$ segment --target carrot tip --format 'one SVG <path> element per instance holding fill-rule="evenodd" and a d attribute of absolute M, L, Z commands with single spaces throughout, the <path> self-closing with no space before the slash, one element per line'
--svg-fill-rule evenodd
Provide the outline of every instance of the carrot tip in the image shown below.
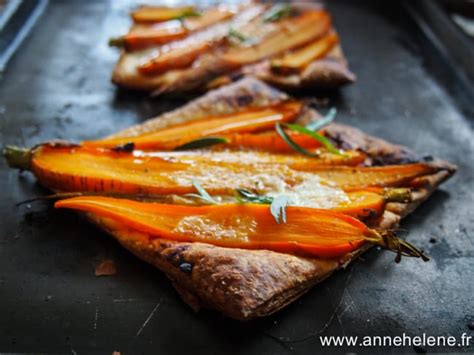
<path fill-rule="evenodd" d="M 32 159 L 32 153 L 31 149 L 24 148 L 13 146 L 6 146 L 3 150 L 3 155 L 5 158 L 9 167 L 24 170 L 30 169 L 31 157 Z"/>

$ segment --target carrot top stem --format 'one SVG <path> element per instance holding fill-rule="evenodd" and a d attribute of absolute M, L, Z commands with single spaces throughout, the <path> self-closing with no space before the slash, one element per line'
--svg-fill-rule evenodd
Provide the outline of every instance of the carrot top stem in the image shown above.
<path fill-rule="evenodd" d="M 3 150 L 3 155 L 7 161 L 9 167 L 24 170 L 29 170 L 32 157 L 32 150 L 30 149 L 7 145 Z"/>
<path fill-rule="evenodd" d="M 110 38 L 108 42 L 109 46 L 114 47 L 124 47 L 126 42 L 124 37 L 122 36 L 118 37 L 114 37 Z"/>
<path fill-rule="evenodd" d="M 382 192 L 383 196 L 387 202 L 398 202 L 403 203 L 410 202 L 411 198 L 411 189 L 407 188 L 385 188 Z"/>
<path fill-rule="evenodd" d="M 371 229 L 372 236 L 367 237 L 366 240 L 374 245 L 380 246 L 382 248 L 393 252 L 397 254 L 394 262 L 400 262 L 402 256 L 413 257 L 417 257 L 421 259 L 426 262 L 430 260 L 428 256 L 425 255 L 423 251 L 417 248 L 408 242 L 396 236 L 393 231 L 382 231 L 378 232 Z"/>

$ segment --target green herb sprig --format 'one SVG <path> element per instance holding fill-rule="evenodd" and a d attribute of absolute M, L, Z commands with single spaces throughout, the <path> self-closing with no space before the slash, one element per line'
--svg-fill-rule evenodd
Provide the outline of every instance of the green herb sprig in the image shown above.
<path fill-rule="evenodd" d="M 286 17 L 289 17 L 295 14 L 295 10 L 294 9 L 291 5 L 287 4 L 276 4 L 263 14 L 262 19 L 263 22 L 274 22 Z"/>
<path fill-rule="evenodd" d="M 297 152 L 304 155 L 311 157 L 319 157 L 320 154 L 316 152 L 317 153 L 310 152 L 298 144 L 284 131 L 283 126 L 282 124 L 278 123 L 275 124 L 275 129 L 276 131 L 279 135 L 287 144 L 290 147 Z"/>
<path fill-rule="evenodd" d="M 230 28 L 228 32 L 227 37 L 235 39 L 239 41 L 240 42 L 244 43 L 249 41 L 249 38 L 244 35 L 240 32 L 233 28 Z"/>
<path fill-rule="evenodd" d="M 222 144 L 229 143 L 229 140 L 225 138 L 221 137 L 203 137 L 205 138 L 200 138 L 186 143 L 175 148 L 173 149 L 176 151 L 190 150 L 203 148 L 211 146 L 218 144 Z"/>
<path fill-rule="evenodd" d="M 242 199 L 246 202 L 250 202 L 260 204 L 270 204 L 273 202 L 273 198 L 269 196 L 259 195 L 245 189 L 236 189 L 237 195 L 238 198 Z"/>
<path fill-rule="evenodd" d="M 317 120 L 312 121 L 305 126 L 308 130 L 315 131 L 319 130 L 332 122 L 333 122 L 336 117 L 337 113 L 337 109 L 333 106 L 324 117 L 323 119 Z"/>
<path fill-rule="evenodd" d="M 194 179 L 193 178 L 192 183 L 196 190 L 197 190 L 198 194 L 191 193 L 184 196 L 189 197 L 197 198 L 207 203 L 208 204 L 212 204 L 214 205 L 219 203 L 213 198 L 212 199 L 211 195 Z"/>
<path fill-rule="evenodd" d="M 302 126 L 297 124 L 279 123 L 275 123 L 275 130 L 286 143 L 294 150 L 304 155 L 312 157 L 317 157 L 321 154 L 311 152 L 300 146 L 285 132 L 284 128 L 286 128 L 299 133 L 307 135 L 318 141 L 331 153 L 337 155 L 344 155 L 325 137 L 315 131 L 320 129 L 334 120 L 337 113 L 336 109 L 333 107 L 323 119 L 311 122 L 307 126 Z"/>
<path fill-rule="evenodd" d="M 316 132 L 310 130 L 300 125 L 296 124 L 285 124 L 283 125 L 293 131 L 310 136 L 311 137 L 318 141 L 331 153 L 338 155 L 342 155 L 342 153 L 336 148 L 333 145 L 327 138 L 320 134 Z M 281 131 L 283 131 L 282 128 Z"/>
<path fill-rule="evenodd" d="M 177 16 L 170 19 L 171 20 L 176 20 L 181 21 L 186 18 L 189 17 L 201 17 L 202 15 L 201 13 L 193 9 L 190 9 L 192 10 L 186 11 L 180 15 Z"/>
<path fill-rule="evenodd" d="M 270 210 L 277 223 L 280 224 L 281 222 L 286 223 L 287 223 L 286 211 L 286 207 L 288 206 L 290 202 L 290 198 L 288 196 L 284 195 L 280 195 L 276 197 L 275 197 L 272 202 L 270 206 Z"/>
<path fill-rule="evenodd" d="M 269 196 L 259 195 L 244 189 L 237 189 L 237 199 L 241 202 L 249 202 L 259 204 L 270 204 L 270 211 L 276 222 L 279 224 L 282 222 L 287 224 L 286 208 L 290 202 L 290 198 L 286 195 L 280 195 L 274 198 Z"/>

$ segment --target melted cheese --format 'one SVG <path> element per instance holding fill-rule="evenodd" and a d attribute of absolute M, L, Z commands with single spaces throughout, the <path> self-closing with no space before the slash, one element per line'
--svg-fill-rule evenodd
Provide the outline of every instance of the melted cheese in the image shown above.
<path fill-rule="evenodd" d="M 172 232 L 200 239 L 204 241 L 208 239 L 212 240 L 237 239 L 244 241 L 248 240 L 248 235 L 256 232 L 257 223 L 251 216 L 247 217 L 229 216 L 223 219 L 221 223 L 217 223 L 216 221 L 200 216 L 186 216 L 188 217 L 183 217 L 172 231 Z"/>
<path fill-rule="evenodd" d="M 162 176 L 175 181 L 178 185 L 187 186 L 192 185 L 194 180 L 207 189 L 217 185 L 224 187 L 231 191 L 239 188 L 254 191 L 261 195 L 275 197 L 279 195 L 287 195 L 290 199 L 290 205 L 296 206 L 329 209 L 350 201 L 345 192 L 328 181 L 321 178 L 315 173 L 291 169 L 286 164 L 307 160 L 308 158 L 297 155 L 287 155 L 269 154 L 252 151 L 204 151 L 145 153 L 172 162 L 190 164 L 187 169 L 168 172 L 163 171 Z M 205 160 L 209 165 L 207 169 L 202 169 L 200 158 Z M 240 164 L 250 165 L 253 169 L 241 169 Z M 227 163 L 224 167 L 220 163 Z"/>
<path fill-rule="evenodd" d="M 306 178 L 300 183 L 294 186 L 290 186 L 286 185 L 280 181 L 276 184 L 277 189 L 273 189 L 265 194 L 272 197 L 276 197 L 279 195 L 284 195 L 288 196 L 290 200 L 289 205 L 295 206 L 317 208 L 326 209 L 330 209 L 338 206 L 345 202 L 349 202 L 349 199 L 344 191 L 338 188 L 329 186 L 322 183 L 321 179 L 316 174 L 307 174 Z"/>

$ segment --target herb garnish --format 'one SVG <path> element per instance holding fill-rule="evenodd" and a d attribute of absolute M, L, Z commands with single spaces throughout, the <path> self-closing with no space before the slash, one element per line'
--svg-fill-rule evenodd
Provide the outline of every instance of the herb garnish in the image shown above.
<path fill-rule="evenodd" d="M 286 223 L 287 222 L 286 213 L 286 207 L 289 203 L 290 199 L 288 196 L 284 195 L 280 195 L 276 197 L 275 197 L 272 202 L 270 208 L 270 210 L 277 223 L 280 224 L 280 222 Z"/>
<path fill-rule="evenodd" d="M 244 199 L 245 201 L 260 204 L 270 204 L 273 202 L 273 198 L 269 196 L 259 195 L 245 189 L 236 189 L 236 191 L 238 195 L 237 196 Z"/>
<path fill-rule="evenodd" d="M 294 131 L 300 133 L 307 135 L 322 143 L 329 152 L 338 155 L 342 155 L 342 153 L 336 148 L 333 145 L 327 138 L 320 134 L 316 132 L 310 130 L 300 125 L 296 124 L 285 124 L 285 126 Z"/>
<path fill-rule="evenodd" d="M 263 22 L 274 22 L 279 20 L 283 18 L 292 16 L 295 12 L 291 5 L 287 4 L 276 4 L 263 14 L 262 19 Z"/>
<path fill-rule="evenodd" d="M 205 138 L 200 138 L 186 143 L 175 148 L 173 149 L 176 151 L 189 150 L 203 148 L 218 144 L 227 143 L 229 143 L 229 140 L 225 138 L 221 137 L 203 137 Z"/>
<path fill-rule="evenodd" d="M 290 199 L 287 195 L 280 195 L 274 198 L 269 196 L 259 195 L 244 189 L 236 189 L 237 194 L 238 192 L 237 199 L 241 202 L 249 202 L 259 204 L 270 204 L 270 211 L 275 220 L 279 225 L 280 222 L 287 223 L 286 212 L 286 206 L 288 206 Z"/>
<path fill-rule="evenodd" d="M 319 120 L 315 120 L 309 123 L 305 126 L 308 129 L 312 131 L 316 131 L 327 125 L 332 122 L 335 118 L 337 114 L 337 109 L 333 106 L 323 118 Z"/>
<path fill-rule="evenodd" d="M 323 119 L 314 121 L 305 126 L 306 127 L 296 124 L 289 124 L 275 123 L 275 130 L 290 147 L 301 154 L 312 157 L 318 157 L 320 153 L 314 153 L 310 152 L 299 145 L 287 134 L 283 128 L 287 128 L 293 131 L 310 136 L 321 143 L 329 152 L 338 155 L 343 155 L 330 141 L 329 139 L 318 133 L 316 131 L 333 121 L 337 113 L 336 108 L 331 108 Z"/>
<path fill-rule="evenodd" d="M 203 15 L 199 12 L 195 10 L 188 10 L 190 11 L 186 11 L 180 15 L 177 16 L 170 19 L 171 20 L 175 20 L 180 21 L 182 25 L 184 25 L 183 20 L 188 17 L 199 17 Z"/>
<path fill-rule="evenodd" d="M 244 35 L 240 32 L 234 29 L 235 28 L 230 28 L 228 32 L 227 37 L 236 39 L 240 42 L 244 43 L 248 41 L 249 39 Z"/>
<path fill-rule="evenodd" d="M 192 197 L 200 199 L 203 201 L 207 202 L 209 204 L 217 204 L 217 201 L 211 197 L 211 195 L 194 179 L 193 178 L 192 183 L 196 190 L 197 190 L 198 194 L 191 193 L 184 196 L 188 197 Z"/>
<path fill-rule="evenodd" d="M 299 145 L 291 139 L 291 137 L 285 132 L 280 123 L 276 123 L 275 125 L 275 129 L 276 131 L 285 142 L 294 150 L 304 155 L 311 157 L 319 157 L 320 154 L 316 152 L 316 153 L 309 152 L 309 151 Z"/>

